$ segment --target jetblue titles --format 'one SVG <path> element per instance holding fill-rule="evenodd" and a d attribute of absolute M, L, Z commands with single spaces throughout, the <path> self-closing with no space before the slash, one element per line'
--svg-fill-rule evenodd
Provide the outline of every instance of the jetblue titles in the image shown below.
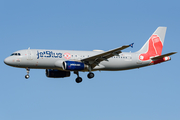
<path fill-rule="evenodd" d="M 43 51 L 41 52 L 37 51 L 37 59 L 41 58 L 41 57 L 54 58 L 62 58 L 62 53 L 55 53 L 51 51 Z"/>

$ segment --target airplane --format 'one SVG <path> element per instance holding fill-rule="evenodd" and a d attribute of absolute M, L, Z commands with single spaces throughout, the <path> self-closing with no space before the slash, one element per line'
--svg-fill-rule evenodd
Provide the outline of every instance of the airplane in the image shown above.
<path fill-rule="evenodd" d="M 30 77 L 29 74 L 30 69 L 45 69 L 46 76 L 52 78 L 59 78 L 70 77 L 70 73 L 73 72 L 78 76 L 75 80 L 77 83 L 81 83 L 83 79 L 79 76 L 79 72 L 89 72 L 86 76 L 90 79 L 94 77 L 93 71 L 117 71 L 133 69 L 153 65 L 171 60 L 169 56 L 174 54 L 177 52 L 166 53 L 168 54 L 161 55 L 164 41 L 167 27 L 158 27 L 155 31 L 140 50 L 134 53 L 130 52 L 123 52 L 121 51 L 129 47 L 133 47 L 133 43 L 129 45 L 125 45 L 108 51 L 99 50 L 87 51 L 57 50 L 35 49 L 30 49 L 20 50 L 13 53 L 8 57 L 4 61 L 4 63 L 12 67 L 25 68 L 28 74 L 24 76 L 27 80 Z"/>

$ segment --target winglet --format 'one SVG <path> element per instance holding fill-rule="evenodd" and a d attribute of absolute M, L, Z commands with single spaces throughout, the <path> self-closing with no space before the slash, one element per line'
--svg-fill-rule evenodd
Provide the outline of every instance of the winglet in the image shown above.
<path fill-rule="evenodd" d="M 135 43 L 130 44 L 129 46 L 133 48 L 133 45 Z"/>

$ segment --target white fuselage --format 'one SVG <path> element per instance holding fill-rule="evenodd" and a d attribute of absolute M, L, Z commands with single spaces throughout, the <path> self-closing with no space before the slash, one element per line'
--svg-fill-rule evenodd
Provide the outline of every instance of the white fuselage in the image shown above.
<path fill-rule="evenodd" d="M 20 55 L 14 55 L 9 57 L 4 60 L 6 64 L 10 65 L 11 66 L 23 68 L 46 69 L 55 69 L 62 70 L 62 62 L 65 61 L 82 61 L 80 60 L 86 58 L 105 52 L 103 51 L 82 51 L 62 50 L 53 50 L 33 49 L 28 49 L 26 50 L 22 50 L 14 52 L 16 53 L 20 53 Z M 137 68 L 149 65 L 151 61 L 152 60 L 146 61 L 140 61 L 139 58 L 139 53 L 130 53 L 122 52 L 124 53 L 120 53 L 119 56 L 114 56 L 105 61 L 100 62 L 97 66 L 92 69 L 92 71 L 99 70 L 106 70 L 111 71 L 124 70 Z M 86 71 L 88 70 L 84 70 L 82 71 Z"/>

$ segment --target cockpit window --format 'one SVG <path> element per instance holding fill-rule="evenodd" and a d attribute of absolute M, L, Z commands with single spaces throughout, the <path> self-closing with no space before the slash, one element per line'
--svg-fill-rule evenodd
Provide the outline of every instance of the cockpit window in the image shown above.
<path fill-rule="evenodd" d="M 21 56 L 21 54 L 19 53 L 13 53 L 9 56 Z"/>
<path fill-rule="evenodd" d="M 10 55 L 10 56 L 14 56 L 14 53 Z"/>

